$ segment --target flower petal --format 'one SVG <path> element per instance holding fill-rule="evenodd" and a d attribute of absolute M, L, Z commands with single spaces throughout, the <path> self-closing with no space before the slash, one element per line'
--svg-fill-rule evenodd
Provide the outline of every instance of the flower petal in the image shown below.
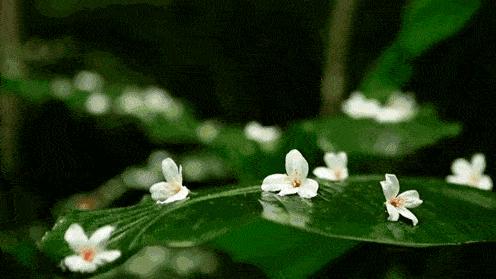
<path fill-rule="evenodd" d="M 159 182 L 154 184 L 150 187 L 150 191 L 152 199 L 157 201 L 161 201 L 165 200 L 175 194 L 174 188 L 171 183 L 163 182 Z"/>
<path fill-rule="evenodd" d="M 338 152 L 340 153 L 326 153 L 324 156 L 324 160 L 328 168 L 333 169 L 339 169 L 346 168 L 347 162 L 347 157 L 346 153 L 342 152 Z"/>
<path fill-rule="evenodd" d="M 341 170 L 340 175 L 338 178 L 340 179 L 338 180 L 343 180 L 347 179 L 349 175 L 348 170 L 348 168 L 345 168 Z"/>
<path fill-rule="evenodd" d="M 103 251 L 96 254 L 94 259 L 93 262 L 97 265 L 101 265 L 105 263 L 113 262 L 114 261 L 121 256 L 121 252 L 118 250 L 106 250 L 108 251 Z"/>
<path fill-rule="evenodd" d="M 449 175 L 446 177 L 446 181 L 449 183 L 456 184 L 465 185 L 469 182 L 468 181 L 467 177 L 454 175 Z"/>
<path fill-rule="evenodd" d="M 414 226 L 417 225 L 418 221 L 418 220 L 414 214 L 409 210 L 405 208 L 401 207 L 398 207 L 397 209 L 400 215 L 411 220 L 412 220 Z"/>
<path fill-rule="evenodd" d="M 349 116 L 356 119 L 367 118 L 373 118 L 377 114 L 380 109 L 380 105 L 378 101 L 373 99 L 368 99 L 360 92 L 355 92 L 342 104 L 342 111 Z"/>
<path fill-rule="evenodd" d="M 89 240 L 92 244 L 102 246 L 100 245 L 105 245 L 112 233 L 115 228 L 115 227 L 108 225 L 106 225 L 96 230 L 91 236 Z"/>
<path fill-rule="evenodd" d="M 303 184 L 299 187 L 298 188 L 298 195 L 303 198 L 312 198 L 316 196 L 319 186 L 318 182 L 312 179 L 306 179 Z"/>
<path fill-rule="evenodd" d="M 397 178 L 394 174 L 386 174 L 385 176 L 386 180 L 385 181 L 381 181 L 380 183 L 382 187 L 384 195 L 388 202 L 391 198 L 396 197 L 399 191 L 399 182 Z"/>
<path fill-rule="evenodd" d="M 485 175 L 482 175 L 480 179 L 478 184 L 478 188 L 484 190 L 492 190 L 493 186 L 493 184 L 492 180 L 489 176 Z"/>
<path fill-rule="evenodd" d="M 408 111 L 394 107 L 384 107 L 379 110 L 375 117 L 375 120 L 380 123 L 396 123 L 404 121 L 409 119 L 413 114 Z"/>
<path fill-rule="evenodd" d="M 313 174 L 317 177 L 321 179 L 329 180 L 333 181 L 337 179 L 336 178 L 333 171 L 331 169 L 324 167 L 318 167 L 313 170 Z"/>
<path fill-rule="evenodd" d="M 174 182 L 179 184 L 182 185 L 182 175 L 179 170 L 177 165 L 176 164 L 171 158 L 167 158 L 162 161 L 162 170 L 167 182 Z"/>
<path fill-rule="evenodd" d="M 303 156 L 298 150 L 294 149 L 293 148 L 286 156 L 285 164 L 286 168 L 286 171 L 288 175 L 296 175 L 301 179 L 303 179 L 307 177 L 309 169 L 308 163 Z"/>
<path fill-rule="evenodd" d="M 290 185 L 289 177 L 285 174 L 275 174 L 267 176 L 262 182 L 261 189 L 264 191 L 272 191 L 270 192 L 279 191 L 286 186 Z"/>
<path fill-rule="evenodd" d="M 284 187 L 283 187 L 279 193 L 277 194 L 280 196 L 282 196 L 294 194 L 298 193 L 299 189 L 298 188 L 300 187 L 293 187 L 292 185 L 288 185 Z"/>
<path fill-rule="evenodd" d="M 457 158 L 452 164 L 451 169 L 453 173 L 453 174 L 461 176 L 466 176 L 468 177 L 472 171 L 472 168 L 469 162 L 466 160 L 462 158 Z"/>
<path fill-rule="evenodd" d="M 68 256 L 64 258 L 64 264 L 70 271 L 75 272 L 79 272 L 86 273 L 93 272 L 97 269 L 97 265 L 93 262 L 90 262 L 86 261 L 79 256 L 77 255 L 71 255 L 73 256 Z"/>
<path fill-rule="evenodd" d="M 480 174 L 482 174 L 484 171 L 486 167 L 486 164 L 485 157 L 483 154 L 479 153 L 473 155 L 471 160 L 472 166 L 472 170 Z"/>
<path fill-rule="evenodd" d="M 424 202 L 419 198 L 419 195 L 417 191 L 415 190 L 408 190 L 398 195 L 398 198 L 400 198 L 404 199 L 405 202 L 403 206 L 407 208 L 413 208 L 417 207 Z"/>
<path fill-rule="evenodd" d="M 86 245 L 88 241 L 88 239 L 83 229 L 79 224 L 75 223 L 71 224 L 67 230 L 64 235 L 64 238 L 71 248 L 73 250 L 77 252 L 79 251 L 81 247 Z"/>
<path fill-rule="evenodd" d="M 399 213 L 396 207 L 395 207 L 388 202 L 385 203 L 388 214 L 389 214 L 388 219 L 390 221 L 398 221 L 399 217 Z"/>
<path fill-rule="evenodd" d="M 180 191 L 166 199 L 164 202 L 160 202 L 163 203 L 171 203 L 177 201 L 186 199 L 189 193 L 189 189 L 187 187 L 183 186 L 182 186 L 180 190 Z"/>

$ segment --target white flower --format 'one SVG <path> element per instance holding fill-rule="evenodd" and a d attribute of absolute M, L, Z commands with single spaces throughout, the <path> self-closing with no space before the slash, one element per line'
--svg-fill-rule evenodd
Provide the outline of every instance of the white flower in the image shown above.
<path fill-rule="evenodd" d="M 98 73 L 89 71 L 81 71 L 74 77 L 74 81 L 73 82 L 75 87 L 80 90 L 85 91 L 94 91 L 102 88 L 104 83 L 103 79 Z"/>
<path fill-rule="evenodd" d="M 139 89 L 130 87 L 126 87 L 123 92 L 118 98 L 117 101 L 118 109 L 123 112 L 125 113 L 132 114 L 136 114 L 141 110 L 143 109 L 144 105 L 142 98 L 141 98 Z"/>
<path fill-rule="evenodd" d="M 70 271 L 77 272 L 94 272 L 97 268 L 97 267 L 106 263 L 114 261 L 121 256 L 121 252 L 118 250 L 106 250 L 106 245 L 114 229 L 114 226 L 105 226 L 98 229 L 93 233 L 89 239 L 88 238 L 83 229 L 79 224 L 71 224 L 65 233 L 64 238 L 71 248 L 76 254 L 64 258 L 63 263 Z"/>
<path fill-rule="evenodd" d="M 406 121 L 410 119 L 415 116 L 417 110 L 416 107 L 417 107 L 415 99 L 412 95 L 406 94 L 400 92 L 396 92 L 391 95 L 387 102 L 385 106 L 381 107 L 376 116 L 375 117 L 376 121 L 382 123 L 396 123 Z"/>
<path fill-rule="evenodd" d="M 157 112 L 162 112 L 167 111 L 171 107 L 174 101 L 171 96 L 165 91 L 160 88 L 156 87 L 148 87 L 144 92 L 144 104 L 150 111 Z"/>
<path fill-rule="evenodd" d="M 50 87 L 54 95 L 59 98 L 64 99 L 68 97 L 72 92 L 72 84 L 70 80 L 65 78 L 55 78 L 57 79 L 53 79 L 50 83 Z"/>
<path fill-rule="evenodd" d="M 162 171 L 164 175 L 167 182 L 160 182 L 153 184 L 150 188 L 152 199 L 156 200 L 158 204 L 169 203 L 180 200 L 186 199 L 189 193 L 189 189 L 182 185 L 182 167 L 177 165 L 170 157 L 162 161 Z"/>
<path fill-rule="evenodd" d="M 419 199 L 419 193 L 415 190 L 409 190 L 402 193 L 398 195 L 399 191 L 399 182 L 397 178 L 394 174 L 385 174 L 386 181 L 380 181 L 386 201 L 385 203 L 387 211 L 389 215 L 388 220 L 392 221 L 396 221 L 399 219 L 399 215 L 401 215 L 408 219 L 412 220 L 414 227 L 418 222 L 418 220 L 414 214 L 406 208 L 414 208 L 419 206 L 423 201 Z"/>
<path fill-rule="evenodd" d="M 245 136 L 249 139 L 256 141 L 260 143 L 269 143 L 277 140 L 280 136 L 280 131 L 277 127 L 273 126 L 262 126 L 259 122 L 253 121 L 247 124 L 244 129 Z"/>
<path fill-rule="evenodd" d="M 101 93 L 91 93 L 85 103 L 86 108 L 89 113 L 97 115 L 105 113 L 109 110 L 111 102 L 110 98 L 106 95 Z"/>
<path fill-rule="evenodd" d="M 457 184 L 467 185 L 484 190 L 492 190 L 493 184 L 491 178 L 487 175 L 483 174 L 486 166 L 485 157 L 483 154 L 478 153 L 473 155 L 470 163 L 466 160 L 462 158 L 456 159 L 452 164 L 451 168 L 454 175 L 447 176 L 447 182 Z"/>
<path fill-rule="evenodd" d="M 313 174 L 319 178 L 328 180 L 333 181 L 339 181 L 344 180 L 348 177 L 347 160 L 347 154 L 344 152 L 335 153 L 329 152 L 324 155 L 324 160 L 327 166 L 328 167 L 318 167 L 313 170 Z"/>
<path fill-rule="evenodd" d="M 307 162 L 300 152 L 293 148 L 286 156 L 285 165 L 287 174 L 275 174 L 267 176 L 263 181 L 261 187 L 263 191 L 272 191 L 270 192 L 278 191 L 280 196 L 288 195 L 297 193 L 301 198 L 311 198 L 316 196 L 319 185 L 315 180 L 307 178 L 309 167 Z"/>
<path fill-rule="evenodd" d="M 218 135 L 220 132 L 220 128 L 218 124 L 215 121 L 211 120 L 206 120 L 197 127 L 196 132 L 196 133 L 200 140 L 201 141 L 205 143 L 209 143 L 213 141 Z"/>
<path fill-rule="evenodd" d="M 367 99 L 362 93 L 358 92 L 354 92 L 342 105 L 342 109 L 344 113 L 351 117 L 356 119 L 369 118 L 374 118 L 380 110 L 380 104 L 377 100 L 371 99 Z"/>

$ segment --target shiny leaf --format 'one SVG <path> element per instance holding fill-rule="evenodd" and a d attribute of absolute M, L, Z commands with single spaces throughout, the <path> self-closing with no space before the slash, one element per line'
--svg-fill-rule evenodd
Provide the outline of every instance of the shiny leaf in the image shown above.
<path fill-rule="evenodd" d="M 63 234 L 71 223 L 80 223 L 89 234 L 103 225 L 111 224 L 117 227 L 109 243 L 109 247 L 122 250 L 125 258 L 142 247 L 157 244 L 173 247 L 190 247 L 215 240 L 219 246 L 231 251 L 236 258 L 258 263 L 254 251 L 244 251 L 252 242 L 255 248 L 261 238 L 273 235 L 278 236 L 281 243 L 285 239 L 290 244 L 293 240 L 287 228 L 295 228 L 301 237 L 297 242 L 308 239 L 315 253 L 322 253 L 322 261 L 331 259 L 353 245 L 352 243 L 343 243 L 337 246 L 335 251 L 323 252 L 319 249 L 333 249 L 327 244 L 338 240 L 365 241 L 415 247 L 423 247 L 445 245 L 455 245 L 474 242 L 495 241 L 496 219 L 496 194 L 463 186 L 451 185 L 439 180 L 399 177 L 402 191 L 417 189 L 424 204 L 412 210 L 419 220 L 419 224 L 414 227 L 409 220 L 402 219 L 398 222 L 387 221 L 382 190 L 379 184 L 381 176 L 353 177 L 342 183 L 320 183 L 319 195 L 311 200 L 302 199 L 297 196 L 280 196 L 270 193 L 261 193 L 259 186 L 244 187 L 218 188 L 193 193 L 188 200 L 166 205 L 158 205 L 148 198 L 133 207 L 91 211 L 76 211 L 58 220 L 52 231 L 48 232 L 42 240 L 42 249 L 57 262 L 72 253 L 63 239 Z M 247 243 L 235 247 L 225 243 L 233 243 L 233 239 L 246 239 Z M 268 246 L 265 257 L 270 257 L 272 248 L 275 256 L 282 251 Z M 268 221 L 282 225 L 269 227 L 260 223 Z M 304 255 L 309 251 L 298 249 L 293 256 Z M 312 244 L 311 239 L 320 239 L 322 246 Z"/>

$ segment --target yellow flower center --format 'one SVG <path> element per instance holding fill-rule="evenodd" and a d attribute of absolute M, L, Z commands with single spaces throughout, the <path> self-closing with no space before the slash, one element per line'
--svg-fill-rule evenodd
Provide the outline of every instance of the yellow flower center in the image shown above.
<path fill-rule="evenodd" d="M 475 174 L 471 174 L 469 178 L 469 185 L 477 186 L 479 183 L 479 175 Z"/>
<path fill-rule="evenodd" d="M 92 248 L 86 248 L 81 251 L 80 255 L 84 260 L 88 262 L 92 262 L 96 254 L 94 249 Z"/>
<path fill-rule="evenodd" d="M 393 198 L 388 202 L 395 207 L 400 207 L 404 204 L 404 200 L 400 198 L 397 197 Z"/>
<path fill-rule="evenodd" d="M 295 177 L 292 181 L 292 186 L 295 188 L 300 186 L 302 182 L 301 181 L 300 179 L 296 178 Z"/>

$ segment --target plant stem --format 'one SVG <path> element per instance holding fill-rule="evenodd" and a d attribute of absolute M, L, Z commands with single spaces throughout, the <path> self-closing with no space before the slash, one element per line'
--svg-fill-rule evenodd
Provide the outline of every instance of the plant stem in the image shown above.
<path fill-rule="evenodd" d="M 329 115 L 337 112 L 337 109 L 346 88 L 346 66 L 348 51 L 348 45 L 350 40 L 352 28 L 352 20 L 354 12 L 357 6 L 357 0 L 337 0 L 330 16 L 330 21 L 328 25 L 328 44 L 322 82 L 321 87 L 321 96 L 322 100 L 320 113 L 323 115 Z"/>
<path fill-rule="evenodd" d="M 1 75 L 15 78 L 21 76 L 24 71 L 19 51 L 19 34 L 18 7 L 19 1 L 13 0 L 1 0 L 0 5 L 0 67 Z M 7 177 L 11 177 L 17 168 L 17 128 L 20 121 L 19 105 L 18 99 L 14 96 L 4 94 L 0 94 L 0 129 L 1 167 L 3 174 Z"/>

